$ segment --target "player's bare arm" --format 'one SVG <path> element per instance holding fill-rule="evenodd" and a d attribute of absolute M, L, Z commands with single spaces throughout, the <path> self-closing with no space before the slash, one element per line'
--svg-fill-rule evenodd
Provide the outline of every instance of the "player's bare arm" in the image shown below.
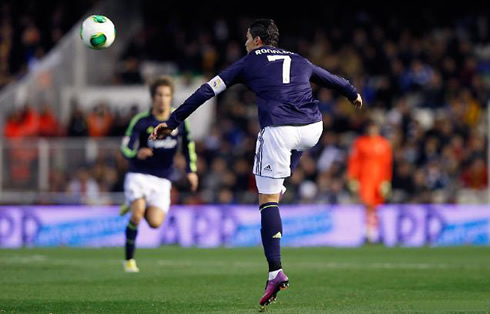
<path fill-rule="evenodd" d="M 191 172 L 187 174 L 187 179 L 190 185 L 190 190 L 193 192 L 197 191 L 199 180 L 198 176 L 195 172 Z"/>

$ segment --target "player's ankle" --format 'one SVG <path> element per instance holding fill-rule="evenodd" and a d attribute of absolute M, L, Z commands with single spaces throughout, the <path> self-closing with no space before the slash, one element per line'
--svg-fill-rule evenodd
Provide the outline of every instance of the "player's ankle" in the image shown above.
<path fill-rule="evenodd" d="M 282 268 L 277 270 L 271 271 L 269 272 L 269 276 L 268 280 L 274 280 L 277 276 L 280 271 L 282 271 Z"/>

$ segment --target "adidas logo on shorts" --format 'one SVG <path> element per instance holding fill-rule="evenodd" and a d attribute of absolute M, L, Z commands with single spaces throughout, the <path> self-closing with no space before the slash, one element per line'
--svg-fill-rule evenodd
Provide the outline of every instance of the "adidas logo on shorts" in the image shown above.
<path fill-rule="evenodd" d="M 272 171 L 272 169 L 270 165 L 267 165 L 267 166 L 263 168 L 263 170 L 270 171 Z"/>

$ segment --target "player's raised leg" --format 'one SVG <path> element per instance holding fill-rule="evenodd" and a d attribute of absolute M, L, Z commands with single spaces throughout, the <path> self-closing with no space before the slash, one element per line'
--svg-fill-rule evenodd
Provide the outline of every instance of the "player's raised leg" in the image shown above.
<path fill-rule="evenodd" d="M 165 211 L 160 208 L 153 206 L 149 206 L 146 212 L 146 216 L 145 217 L 147 221 L 149 226 L 152 228 L 156 228 L 160 227 L 164 220 L 166 211 Z"/>
<path fill-rule="evenodd" d="M 148 187 L 146 195 L 147 205 L 147 209 L 145 214 L 145 218 L 148 224 L 152 228 L 157 228 L 161 226 L 164 221 L 169 209 L 171 201 L 170 202 L 171 183 L 168 179 L 153 177 L 148 178 L 150 184 Z"/>
<path fill-rule="evenodd" d="M 137 267 L 136 262 L 134 258 L 135 248 L 135 244 L 138 231 L 138 226 L 141 220 L 144 216 L 146 207 L 146 203 L 144 199 L 140 198 L 132 202 L 130 206 L 131 208 L 131 216 L 126 229 L 125 259 L 124 270 L 127 272 L 139 272 L 139 268 Z"/>

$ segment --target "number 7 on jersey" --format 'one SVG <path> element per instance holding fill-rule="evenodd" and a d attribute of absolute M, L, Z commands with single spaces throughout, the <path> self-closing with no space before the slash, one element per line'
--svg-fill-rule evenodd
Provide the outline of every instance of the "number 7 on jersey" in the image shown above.
<path fill-rule="evenodd" d="M 282 71 L 283 83 L 286 84 L 290 83 L 290 73 L 291 63 L 291 59 L 289 56 L 277 55 L 269 55 L 267 56 L 269 61 L 284 60 L 282 68 Z"/>

